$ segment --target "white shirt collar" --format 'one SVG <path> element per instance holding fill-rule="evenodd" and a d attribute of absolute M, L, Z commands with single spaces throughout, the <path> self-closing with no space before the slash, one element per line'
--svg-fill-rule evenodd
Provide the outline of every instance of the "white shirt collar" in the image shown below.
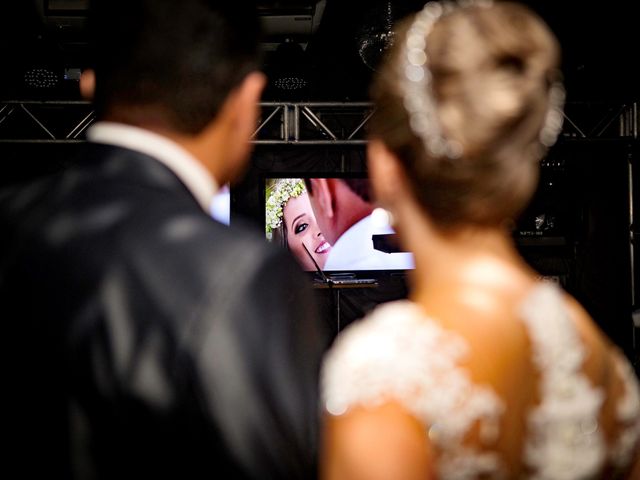
<path fill-rule="evenodd" d="M 217 183 L 210 173 L 204 168 L 200 162 L 181 146 L 166 137 L 138 127 L 112 122 L 97 122 L 87 131 L 87 139 L 93 142 L 112 145 L 134 150 L 154 158 L 162 163 L 174 173 L 185 185 L 205 211 L 209 212 L 212 199 L 218 188 Z"/>
<path fill-rule="evenodd" d="M 363 218 L 354 224 L 340 236 L 332 246 L 325 265 L 325 270 L 338 270 L 345 266 L 353 264 L 367 258 L 373 250 L 373 244 L 371 240 L 371 217 L 370 215 Z"/>
<path fill-rule="evenodd" d="M 389 253 L 375 250 L 372 239 L 373 234 L 393 233 L 393 229 L 387 225 L 381 224 L 370 214 L 353 225 L 339 237 L 330 250 L 324 267 L 326 271 L 335 270 L 407 270 L 415 267 L 413 255 L 407 252 Z"/>

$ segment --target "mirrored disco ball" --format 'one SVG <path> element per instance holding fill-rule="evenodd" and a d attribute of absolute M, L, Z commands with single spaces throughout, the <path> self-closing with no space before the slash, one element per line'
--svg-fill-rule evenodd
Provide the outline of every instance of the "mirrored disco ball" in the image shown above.
<path fill-rule="evenodd" d="M 379 32 L 366 34 L 361 37 L 359 43 L 359 54 L 364 64 L 372 70 L 376 70 L 385 52 L 393 43 L 395 35 L 393 31 L 385 31 L 383 32 Z"/>

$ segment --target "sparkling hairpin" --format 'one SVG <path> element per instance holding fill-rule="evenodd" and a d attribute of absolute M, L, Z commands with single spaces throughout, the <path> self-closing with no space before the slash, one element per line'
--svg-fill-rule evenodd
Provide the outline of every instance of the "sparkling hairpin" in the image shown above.
<path fill-rule="evenodd" d="M 427 153 L 436 157 L 443 157 L 454 159 L 461 157 L 463 153 L 463 146 L 457 141 L 448 139 L 444 136 L 437 113 L 437 106 L 432 87 L 432 76 L 427 64 L 426 41 L 434 26 L 440 19 L 455 10 L 472 6 L 487 8 L 493 4 L 493 0 L 460 0 L 456 2 L 451 1 L 441 2 L 429 2 L 416 15 L 407 32 L 401 55 L 403 59 L 400 75 L 403 95 L 403 104 L 409 116 L 410 127 L 414 134 L 422 140 Z M 549 97 L 549 106 L 543 127 L 540 133 L 540 143 L 546 149 L 554 144 L 562 128 L 565 93 L 561 83 L 557 81 L 552 85 Z"/>
<path fill-rule="evenodd" d="M 549 103 L 543 127 L 540 132 L 539 140 L 544 148 L 549 148 L 554 145 L 562 129 L 564 118 L 564 108 L 566 93 L 563 85 L 560 80 L 554 80 L 551 86 L 549 97 Z"/>
<path fill-rule="evenodd" d="M 298 178 L 287 178 L 278 180 L 268 196 L 266 203 L 266 208 L 265 212 L 266 218 L 266 232 L 270 233 L 281 225 L 283 220 L 283 210 L 290 198 L 295 198 L 306 192 L 306 188 L 303 180 Z"/>

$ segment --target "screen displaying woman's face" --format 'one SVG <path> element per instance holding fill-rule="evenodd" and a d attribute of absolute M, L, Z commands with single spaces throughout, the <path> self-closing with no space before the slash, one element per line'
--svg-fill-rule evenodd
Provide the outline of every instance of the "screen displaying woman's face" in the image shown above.
<path fill-rule="evenodd" d="M 287 241 L 290 250 L 304 269 L 314 271 L 316 268 L 303 247 L 303 243 L 318 264 L 322 270 L 326 262 L 326 259 L 331 247 L 319 230 L 307 193 L 306 192 L 296 197 L 290 198 L 283 210 L 283 219 L 287 233 Z"/>

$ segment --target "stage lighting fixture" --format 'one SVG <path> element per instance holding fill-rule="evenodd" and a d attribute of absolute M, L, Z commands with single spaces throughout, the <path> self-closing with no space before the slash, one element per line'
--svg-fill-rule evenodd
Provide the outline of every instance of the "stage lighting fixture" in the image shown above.
<path fill-rule="evenodd" d="M 298 77 L 286 76 L 281 76 L 274 81 L 274 85 L 277 89 L 281 90 L 292 91 L 299 90 L 307 87 L 308 83 L 306 79 Z"/>
<path fill-rule="evenodd" d="M 275 95 L 282 98 L 287 98 L 297 95 L 304 95 L 310 85 L 309 78 L 310 67 L 304 49 L 299 43 L 291 39 L 287 39 L 276 48 L 271 61 L 268 71 L 271 85 Z"/>
<path fill-rule="evenodd" d="M 60 82 L 60 78 L 58 74 L 51 69 L 47 68 L 37 67 L 25 71 L 24 76 L 24 83 L 27 88 L 39 90 L 47 90 L 56 88 Z"/>
<path fill-rule="evenodd" d="M 48 64 L 43 65 L 38 63 L 25 66 L 18 75 L 21 82 L 18 86 L 18 95 L 27 98 L 33 97 L 38 99 L 57 100 L 69 99 L 80 100 L 79 82 L 81 73 L 81 68 L 65 67 L 62 63 L 59 65 Z"/>

